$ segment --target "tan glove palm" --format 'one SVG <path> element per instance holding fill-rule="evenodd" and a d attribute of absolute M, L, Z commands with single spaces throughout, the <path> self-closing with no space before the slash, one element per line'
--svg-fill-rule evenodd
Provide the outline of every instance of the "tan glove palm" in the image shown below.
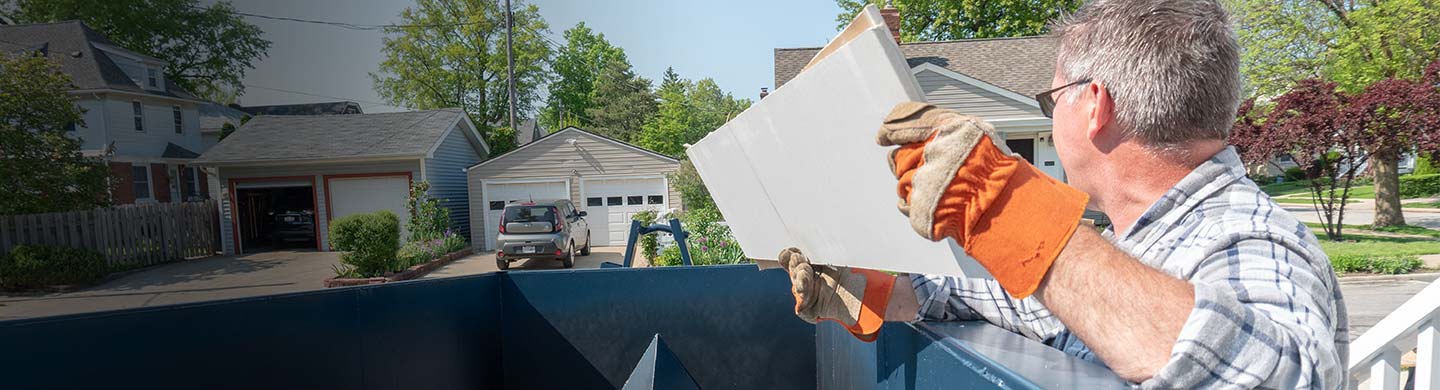
<path fill-rule="evenodd" d="M 792 293 L 796 301 L 795 312 L 801 319 L 813 324 L 821 320 L 831 320 L 839 323 L 859 339 L 867 342 L 875 339 L 883 322 L 895 277 L 878 271 L 819 265 L 811 264 L 808 258 L 795 248 L 787 248 L 779 254 L 778 260 L 789 275 L 792 283 Z"/>

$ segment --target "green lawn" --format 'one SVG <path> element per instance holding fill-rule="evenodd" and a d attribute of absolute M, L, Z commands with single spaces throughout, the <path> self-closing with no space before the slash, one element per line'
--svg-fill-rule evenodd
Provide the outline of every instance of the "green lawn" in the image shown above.
<path fill-rule="evenodd" d="M 1407 226 L 1394 226 L 1375 229 L 1367 225 L 1348 225 L 1343 225 L 1342 234 L 1357 233 L 1363 235 L 1364 231 L 1377 231 L 1389 233 L 1419 235 L 1440 238 L 1440 230 L 1435 230 L 1417 226 L 1405 225 Z M 1311 223 L 1307 222 L 1305 225 L 1317 229 L 1323 229 L 1320 223 Z M 1317 236 L 1324 233 L 1317 232 Z"/>
<path fill-rule="evenodd" d="M 1291 182 L 1272 184 L 1261 186 L 1261 190 L 1273 197 L 1288 195 L 1298 195 L 1299 198 L 1304 199 L 1308 202 L 1310 191 L 1310 181 L 1295 181 Z M 1359 199 L 1374 198 L 1374 184 L 1357 184 L 1351 185 L 1350 194 L 1350 199 Z M 1337 197 L 1343 189 L 1337 188 Z"/>
<path fill-rule="evenodd" d="M 1431 202 L 1429 203 L 1422 202 L 1418 203 L 1404 203 L 1401 208 L 1440 208 L 1440 202 Z"/>
<path fill-rule="evenodd" d="M 1374 257 L 1406 255 L 1440 254 L 1440 240 L 1428 238 L 1406 238 L 1354 235 L 1346 234 L 1342 242 L 1331 241 L 1322 237 L 1320 241 L 1321 246 L 1332 259 L 1343 256 L 1363 256 Z"/>
<path fill-rule="evenodd" d="M 1285 204 L 1293 204 L 1314 205 L 1313 200 L 1309 197 L 1305 197 L 1301 198 L 1272 198 L 1276 203 Z M 1352 198 L 1346 203 L 1349 204 L 1358 203 L 1359 201 Z"/>

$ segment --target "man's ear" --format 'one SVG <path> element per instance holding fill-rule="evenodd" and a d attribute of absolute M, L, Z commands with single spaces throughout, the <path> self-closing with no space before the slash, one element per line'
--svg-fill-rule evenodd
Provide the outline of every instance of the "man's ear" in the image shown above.
<path fill-rule="evenodd" d="M 1087 135 L 1090 139 L 1095 140 L 1102 135 L 1101 131 L 1114 120 L 1114 102 L 1106 87 L 1100 82 L 1096 81 L 1088 84 L 1083 93 L 1091 98 L 1087 128 Z"/>

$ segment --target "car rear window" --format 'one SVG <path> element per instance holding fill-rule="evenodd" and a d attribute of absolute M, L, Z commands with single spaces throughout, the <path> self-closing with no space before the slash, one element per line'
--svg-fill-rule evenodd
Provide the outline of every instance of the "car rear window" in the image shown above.
<path fill-rule="evenodd" d="M 505 208 L 504 221 L 508 223 L 513 222 L 554 222 L 556 213 L 555 208 L 551 206 L 513 206 Z"/>

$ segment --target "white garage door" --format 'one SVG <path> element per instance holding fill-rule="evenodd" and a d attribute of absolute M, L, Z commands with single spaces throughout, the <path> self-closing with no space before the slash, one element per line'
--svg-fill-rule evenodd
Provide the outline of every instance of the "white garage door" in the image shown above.
<path fill-rule="evenodd" d="M 349 215 L 390 209 L 399 218 L 402 242 L 407 236 L 405 229 L 409 218 L 405 203 L 408 198 L 409 178 L 405 176 L 386 176 L 380 177 L 346 178 L 331 178 L 327 183 L 331 219 L 339 219 Z"/>
<path fill-rule="evenodd" d="M 630 222 L 636 212 L 651 209 L 663 212 L 667 210 L 668 198 L 664 180 L 660 178 L 644 178 L 642 179 L 592 179 L 584 181 L 582 209 L 588 212 L 587 220 L 593 235 L 593 246 L 616 246 L 625 245 L 628 238 Z"/>
<path fill-rule="evenodd" d="M 511 202 L 550 199 L 569 199 L 569 189 L 567 183 L 563 181 L 530 182 L 526 183 L 485 183 L 485 189 L 484 200 L 488 202 L 485 218 L 486 248 L 493 249 L 504 205 Z"/>

